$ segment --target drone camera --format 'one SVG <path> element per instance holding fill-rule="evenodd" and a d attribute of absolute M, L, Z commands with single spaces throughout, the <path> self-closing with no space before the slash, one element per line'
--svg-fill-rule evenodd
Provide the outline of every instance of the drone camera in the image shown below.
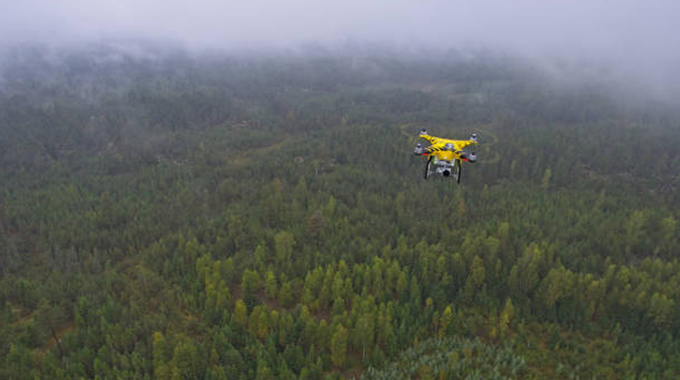
<path fill-rule="evenodd" d="M 442 173 L 443 176 L 445 177 L 449 177 L 450 175 L 450 171 L 448 170 L 444 170 Z"/>

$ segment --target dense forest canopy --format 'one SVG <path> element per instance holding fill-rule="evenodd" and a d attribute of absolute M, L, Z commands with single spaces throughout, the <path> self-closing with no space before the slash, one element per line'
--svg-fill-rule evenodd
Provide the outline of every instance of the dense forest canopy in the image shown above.
<path fill-rule="evenodd" d="M 673 105 L 654 100 L 585 66 L 569 78 L 512 56 L 486 51 L 455 50 L 419 55 L 381 49 L 263 53 L 193 54 L 173 46 L 119 43 L 68 50 L 22 45 L 3 52 L 0 68 L 0 378 L 15 379 L 162 379 L 631 378 L 677 378 L 680 374 L 680 241 L 677 236 L 680 213 L 680 114 Z M 422 126 L 438 135 L 464 139 L 472 132 L 479 133 L 478 163 L 463 166 L 463 182 L 421 179 L 423 160 L 410 154 Z"/>

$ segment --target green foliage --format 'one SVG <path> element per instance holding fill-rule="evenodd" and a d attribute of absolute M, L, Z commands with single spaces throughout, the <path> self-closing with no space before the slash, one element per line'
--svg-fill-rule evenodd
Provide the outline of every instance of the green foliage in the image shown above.
<path fill-rule="evenodd" d="M 406 350 L 399 355 L 396 361 L 387 365 L 381 370 L 370 368 L 362 375 L 361 380 L 442 378 L 449 379 L 476 379 L 480 378 L 499 379 L 514 379 L 522 376 L 526 367 L 525 361 L 521 357 L 514 353 L 512 347 L 506 346 L 501 348 L 484 344 L 480 341 L 451 337 L 442 339 L 435 338 L 420 343 L 417 347 Z"/>
<path fill-rule="evenodd" d="M 385 57 L 303 59 L 283 56 L 274 61 L 251 57 L 192 57 L 163 53 L 155 63 L 136 59 L 94 61 L 84 52 L 67 54 L 59 65 L 36 49 L 25 61 L 6 64 L 0 105 L 0 378 L 314 379 L 358 376 L 362 369 L 364 378 L 612 378 L 624 373 L 634 378 L 676 378 L 680 372 L 680 274 L 678 228 L 680 155 L 677 111 L 659 105 L 634 111 L 589 86 L 570 90 L 553 88 L 549 80 L 509 58 L 409 60 Z M 439 135 L 465 138 L 471 130 L 480 133 L 479 163 L 465 166 L 463 184 L 421 180 L 422 161 L 408 154 L 422 125 Z"/>
<path fill-rule="evenodd" d="M 342 367 L 346 360 L 347 351 L 348 343 L 348 330 L 339 324 L 336 328 L 331 340 L 331 358 L 334 366 L 338 367 Z"/>

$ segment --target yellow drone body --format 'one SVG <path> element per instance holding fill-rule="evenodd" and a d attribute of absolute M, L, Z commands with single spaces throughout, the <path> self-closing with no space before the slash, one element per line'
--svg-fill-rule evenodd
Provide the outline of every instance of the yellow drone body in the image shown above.
<path fill-rule="evenodd" d="M 463 150 L 470 145 L 477 145 L 477 136 L 474 132 L 468 140 L 459 140 L 447 139 L 431 136 L 423 129 L 418 136 L 432 144 L 424 149 L 419 142 L 414 150 L 414 154 L 428 157 L 425 169 L 425 180 L 433 173 L 438 173 L 448 178 L 452 173 L 457 178 L 457 182 L 460 182 L 462 166 L 463 161 L 472 163 L 476 161 L 476 157 L 475 153 L 468 153 Z"/>

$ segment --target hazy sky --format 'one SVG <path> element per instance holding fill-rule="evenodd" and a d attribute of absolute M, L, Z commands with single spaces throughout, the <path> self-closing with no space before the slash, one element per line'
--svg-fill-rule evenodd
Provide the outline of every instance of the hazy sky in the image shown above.
<path fill-rule="evenodd" d="M 308 42 L 341 43 L 345 41 L 366 42 L 390 42 L 411 47 L 425 46 L 445 48 L 478 44 L 518 51 L 537 57 L 571 57 L 577 60 L 609 61 L 625 67 L 633 67 L 640 76 L 677 76 L 680 63 L 680 0 L 347 0 L 31 0 L 0 0 L 0 45 L 26 40 L 53 43 L 121 38 L 159 39 L 182 42 L 189 48 L 215 48 L 289 46 Z"/>
<path fill-rule="evenodd" d="M 213 47 L 255 43 L 276 44 L 304 41 L 340 41 L 348 39 L 448 46 L 466 42 L 483 42 L 487 44 L 536 49 L 581 48 L 586 53 L 590 50 L 631 53 L 630 49 L 655 50 L 658 54 L 669 48 L 677 52 L 680 45 L 680 1 L 674 0 L 348 0 L 27 0 L 0 0 L 0 38 L 6 41 L 27 40 L 54 41 L 127 37 L 162 38 L 182 41 L 192 45 Z"/>

